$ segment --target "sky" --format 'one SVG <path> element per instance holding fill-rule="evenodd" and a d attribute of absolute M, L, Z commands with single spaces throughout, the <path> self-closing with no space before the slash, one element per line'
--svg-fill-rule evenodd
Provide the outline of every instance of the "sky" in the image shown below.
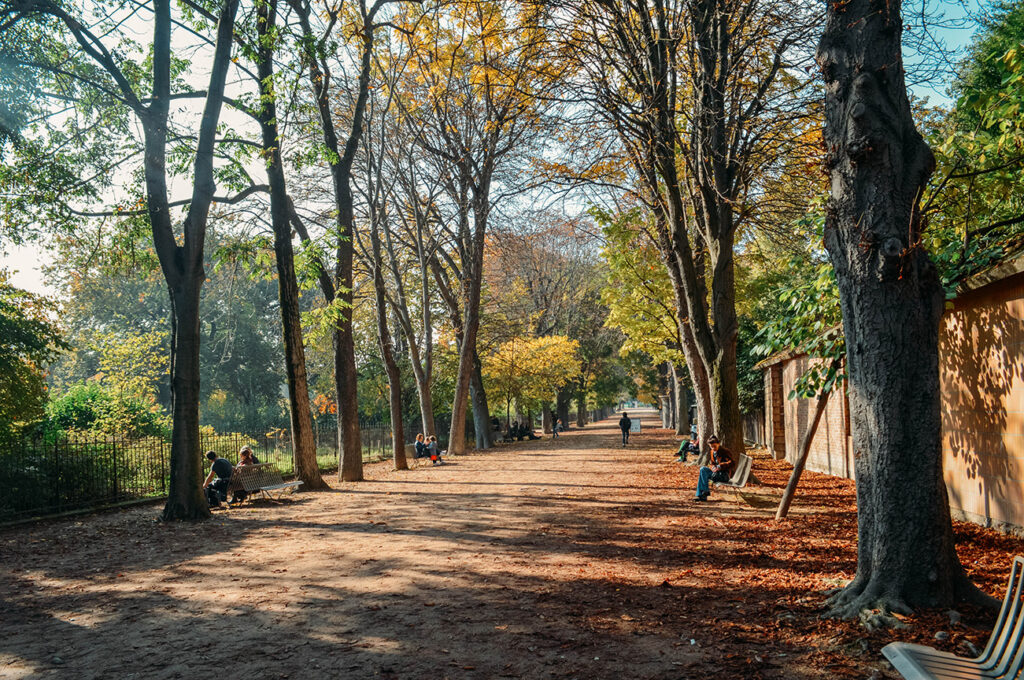
<path fill-rule="evenodd" d="M 45 249 L 38 244 L 13 245 L 0 240 L 0 269 L 6 269 L 12 274 L 11 283 L 15 286 L 35 293 L 54 297 L 58 292 L 47 284 L 41 268 L 53 261 Z M 936 7 L 948 18 L 955 20 L 977 14 L 984 0 L 925 0 L 929 8 Z M 935 32 L 952 50 L 961 49 L 970 42 L 975 27 L 964 21 L 964 26 L 956 28 L 941 28 Z M 928 86 L 912 87 L 914 94 L 920 97 L 927 97 L 931 103 L 948 106 L 952 103 L 946 95 L 947 81 Z"/>

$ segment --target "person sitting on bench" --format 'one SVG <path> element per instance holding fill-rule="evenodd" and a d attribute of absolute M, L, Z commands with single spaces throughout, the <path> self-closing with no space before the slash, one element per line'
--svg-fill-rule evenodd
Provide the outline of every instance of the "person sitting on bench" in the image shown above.
<path fill-rule="evenodd" d="M 699 473 L 695 501 L 705 502 L 710 494 L 710 482 L 728 482 L 735 467 L 735 460 L 729 450 L 722 446 L 718 437 L 713 435 L 707 439 L 711 450 L 709 461 L 710 465 L 701 467 Z"/>
<path fill-rule="evenodd" d="M 691 455 L 700 456 L 700 450 L 699 439 L 695 431 L 691 431 L 690 438 L 682 441 L 677 452 L 677 456 L 676 461 L 686 463 L 688 455 L 693 454 Z"/>
<path fill-rule="evenodd" d="M 414 459 L 418 459 L 427 456 L 427 446 L 423 432 L 416 435 Z"/>
<path fill-rule="evenodd" d="M 212 462 L 211 469 L 203 485 L 204 490 L 210 507 L 220 507 L 222 501 L 226 501 L 226 495 L 234 468 L 228 460 L 220 457 L 213 451 L 208 451 L 205 457 Z"/>
<path fill-rule="evenodd" d="M 432 435 L 428 438 L 427 446 L 427 450 L 433 465 L 443 465 L 442 453 L 447 453 L 439 450 L 439 447 L 436 436 Z"/>
<path fill-rule="evenodd" d="M 239 461 L 235 467 L 240 467 L 259 464 L 258 460 L 248 445 L 244 445 L 240 450 L 239 455 Z M 239 503 L 245 500 L 248 494 L 244 489 L 237 489 L 232 493 L 231 504 Z"/>

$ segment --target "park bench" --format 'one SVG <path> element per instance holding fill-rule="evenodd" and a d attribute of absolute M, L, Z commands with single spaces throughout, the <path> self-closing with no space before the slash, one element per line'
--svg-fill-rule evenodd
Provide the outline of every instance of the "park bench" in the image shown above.
<path fill-rule="evenodd" d="M 303 484 L 300 480 L 285 482 L 281 474 L 272 464 L 265 463 L 253 465 L 238 466 L 234 468 L 228 489 L 229 493 L 244 491 L 249 495 L 260 492 L 264 497 L 272 499 L 271 492 L 278 491 L 278 497 L 287 489 L 293 489 Z"/>
<path fill-rule="evenodd" d="M 1024 633 L 1024 607 L 1022 601 L 1024 594 L 1024 557 L 1016 556 L 1013 562 L 1006 593 L 995 626 L 984 650 L 978 657 L 972 659 L 958 656 L 926 646 L 908 643 L 894 642 L 883 647 L 882 653 L 906 680 L 965 680 L 1002 679 L 1009 680 L 1021 677 L 1024 663 L 1024 648 L 1021 644 Z"/>
<path fill-rule="evenodd" d="M 742 453 L 738 455 L 737 467 L 735 471 L 727 482 L 713 482 L 716 487 L 726 487 L 741 488 L 745 487 L 751 475 L 752 459 L 747 455 Z"/>

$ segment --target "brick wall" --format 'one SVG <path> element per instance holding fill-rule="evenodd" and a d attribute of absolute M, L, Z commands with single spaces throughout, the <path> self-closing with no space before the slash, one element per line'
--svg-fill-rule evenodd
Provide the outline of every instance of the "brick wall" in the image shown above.
<path fill-rule="evenodd" d="M 775 364 L 768 367 L 764 372 L 765 387 L 764 391 L 765 397 L 765 421 L 766 445 L 771 451 L 775 459 L 779 460 L 785 457 L 785 429 L 784 402 L 785 396 L 782 385 L 782 364 Z"/>
<path fill-rule="evenodd" d="M 849 447 L 847 407 L 845 393 L 832 395 L 820 422 L 811 446 L 806 469 L 842 477 L 852 478 L 854 474 L 852 455 Z M 807 369 L 811 360 L 805 356 L 784 361 L 781 366 L 781 393 L 785 427 L 785 458 L 795 463 L 802 438 L 813 416 L 818 399 L 788 399 L 795 382 Z"/>

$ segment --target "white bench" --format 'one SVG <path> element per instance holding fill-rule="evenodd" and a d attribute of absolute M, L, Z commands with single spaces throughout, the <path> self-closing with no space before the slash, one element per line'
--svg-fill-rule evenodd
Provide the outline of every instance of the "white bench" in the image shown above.
<path fill-rule="evenodd" d="M 1022 677 L 1022 667 L 1024 663 L 1024 648 L 1021 644 L 1024 633 L 1024 607 L 1022 601 L 1024 594 L 1024 557 L 1018 556 L 1014 558 L 1005 597 L 993 631 L 984 650 L 978 657 L 970 659 L 922 645 L 894 642 L 883 647 L 882 653 L 906 680 L 976 680 L 995 679 L 1010 680 Z"/>

